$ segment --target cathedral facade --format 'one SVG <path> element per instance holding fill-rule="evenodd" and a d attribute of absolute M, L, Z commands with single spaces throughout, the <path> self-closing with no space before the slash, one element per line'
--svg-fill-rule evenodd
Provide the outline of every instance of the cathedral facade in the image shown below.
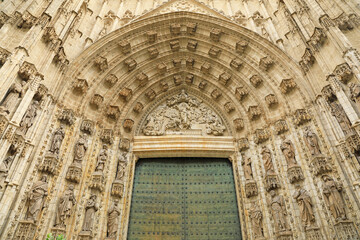
<path fill-rule="evenodd" d="M 360 239 L 360 3 L 354 0 L 32 0 L 4 0 L 0 5 L 0 239 L 45 239 L 50 232 L 55 236 L 64 235 L 66 239 L 93 240 L 166 240 L 315 239 Z"/>

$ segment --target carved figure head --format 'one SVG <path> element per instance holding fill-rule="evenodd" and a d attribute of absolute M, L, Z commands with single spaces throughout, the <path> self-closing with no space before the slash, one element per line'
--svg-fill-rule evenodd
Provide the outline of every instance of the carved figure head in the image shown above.
<path fill-rule="evenodd" d="M 48 176 L 44 175 L 41 177 L 41 181 L 43 182 L 47 182 L 47 177 Z"/>
<path fill-rule="evenodd" d="M 270 193 L 270 195 L 273 199 L 276 195 L 276 194 L 275 190 L 271 190 Z"/>

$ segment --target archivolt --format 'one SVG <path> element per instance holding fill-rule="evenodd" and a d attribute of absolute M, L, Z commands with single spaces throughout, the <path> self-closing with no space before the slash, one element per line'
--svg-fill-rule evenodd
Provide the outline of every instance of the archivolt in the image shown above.
<path fill-rule="evenodd" d="M 237 118 L 243 118 L 247 129 L 251 131 L 269 124 L 283 116 L 290 114 L 297 108 L 305 108 L 313 95 L 306 87 L 307 83 L 300 70 L 299 66 L 275 45 L 251 31 L 233 23 L 220 19 L 195 13 L 177 12 L 146 18 L 130 24 L 108 35 L 96 42 L 82 53 L 76 60 L 71 63 L 64 79 L 60 95 L 61 103 L 67 107 L 75 109 L 86 117 L 98 121 L 104 118 L 107 106 L 118 106 L 121 112 L 120 117 L 115 122 L 103 121 L 104 126 L 119 125 L 127 118 L 133 119 L 137 125 L 144 114 L 135 114 L 132 109 L 137 102 L 144 103 L 145 114 L 152 104 L 145 95 L 150 88 L 155 91 L 158 99 L 170 94 L 164 92 L 160 83 L 168 83 L 168 91 L 182 87 L 174 85 L 173 76 L 179 74 L 184 77 L 188 74 L 194 74 L 194 84 L 184 84 L 187 88 L 197 92 L 201 91 L 204 96 L 219 109 L 223 109 L 225 103 L 232 102 L 236 109 L 231 113 L 222 115 L 230 123 Z M 72 85 L 78 78 L 87 80 L 88 88 L 82 95 L 77 95 L 72 92 Z M 283 79 L 293 79 L 297 85 L 297 89 L 285 94 L 279 88 Z M 252 121 L 248 116 L 248 110 L 249 106 L 258 106 L 262 112 L 262 117 L 258 120 Z M 89 103 L 94 94 L 100 94 L 104 99 L 101 108 L 96 110 L 89 107 Z M 278 107 L 270 108 L 266 105 L 265 96 L 273 93 L 279 102 Z M 133 94 L 129 101 L 120 100 L 118 93 L 125 87 L 132 90 Z M 259 65 L 260 59 L 267 56 L 275 62 L 269 71 Z M 235 94 L 236 88 L 245 87 L 249 93 L 245 100 L 239 101 Z M 104 81 L 109 74 L 117 75 L 118 81 L 111 87 L 105 86 Z M 140 73 L 145 73 L 148 77 L 148 83 L 141 88 L 135 77 Z M 223 72 L 231 75 L 231 81 L 226 85 L 219 83 L 219 77 Z M 256 87 L 251 84 L 249 80 L 253 75 L 257 75 L 264 81 L 261 85 Z M 155 31 L 158 39 L 153 43 L 149 43 L 145 33 L 150 30 Z M 211 38 L 209 33 L 214 29 L 221 29 L 223 33 L 218 41 Z M 248 45 L 243 53 L 236 52 L 236 45 L 238 41 L 246 41 Z M 125 54 L 119 46 L 120 41 L 128 41 L 131 46 L 130 52 Z M 94 63 L 97 57 L 103 57 L 106 61 L 105 67 L 100 71 Z M 186 23 L 197 23 L 196 33 L 193 35 L 186 32 Z M 124 61 L 129 59 L 134 59 L 137 64 L 134 70 L 128 71 Z M 181 26 L 181 31 L 178 35 L 171 32 L 170 25 L 178 22 Z M 208 62 L 212 68 L 209 75 L 200 70 L 203 62 Z M 197 41 L 197 47 L 194 52 L 186 48 L 189 40 Z M 170 41 L 178 40 L 181 48 L 174 52 L 170 47 Z M 243 63 L 239 70 L 230 65 L 233 59 L 240 59 Z M 215 88 L 223 95 L 218 99 L 211 100 L 211 93 Z M 161 62 L 167 66 L 166 74 L 161 74 L 156 66 Z M 151 58 L 148 52 L 149 48 L 156 48 L 159 52 L 158 56 Z M 218 57 L 211 56 L 208 51 L 214 47 L 221 51 Z M 186 67 L 185 60 L 190 58 L 195 59 L 194 67 Z M 182 59 L 183 63 L 180 68 L 173 66 L 174 59 Z M 207 87 L 200 91 L 198 84 L 203 81 L 207 81 Z"/>

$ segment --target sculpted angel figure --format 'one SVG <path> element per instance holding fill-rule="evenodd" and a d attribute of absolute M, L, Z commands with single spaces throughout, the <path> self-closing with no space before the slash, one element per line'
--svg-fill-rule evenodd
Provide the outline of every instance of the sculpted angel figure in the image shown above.
<path fill-rule="evenodd" d="M 28 198 L 28 208 L 25 217 L 26 220 L 36 222 L 36 221 L 38 217 L 39 213 L 43 207 L 45 200 L 45 199 L 48 194 L 48 187 L 47 178 L 44 174 L 44 176 L 42 176 L 40 180 L 34 183 L 30 191 Z"/>
<path fill-rule="evenodd" d="M 325 199 L 325 201 L 332 214 L 336 221 L 343 220 L 347 220 L 345 208 L 345 204 L 341 196 L 342 186 L 338 184 L 329 176 L 326 175 L 322 177 L 322 178 L 324 182 L 323 188 L 323 192 Z"/>
<path fill-rule="evenodd" d="M 312 155 L 316 155 L 321 154 L 321 151 L 319 146 L 318 139 L 317 135 L 308 127 L 305 129 L 304 140 L 305 142 Z"/>
<path fill-rule="evenodd" d="M 76 144 L 75 143 L 74 154 L 74 160 L 77 161 L 82 161 L 85 155 L 86 151 L 88 147 L 86 136 L 86 134 L 81 133 L 79 138 Z"/>
<path fill-rule="evenodd" d="M 57 211 L 55 222 L 55 227 L 65 227 L 65 220 L 71 216 L 72 210 L 76 203 L 74 192 L 74 187 L 73 185 L 69 185 L 68 189 L 66 190 L 59 200 Z"/>
<path fill-rule="evenodd" d="M 39 102 L 37 101 L 33 101 L 33 102 L 29 107 L 25 113 L 20 123 L 20 127 L 19 127 L 18 131 L 24 134 L 26 134 L 28 130 L 34 123 L 35 118 L 37 115 L 37 110 L 39 106 Z"/>
<path fill-rule="evenodd" d="M 272 156 L 271 152 L 269 148 L 265 146 L 263 146 L 262 151 L 262 157 L 264 165 L 266 172 L 266 174 L 273 174 L 275 173 L 273 164 L 272 160 Z"/>
<path fill-rule="evenodd" d="M 95 171 L 100 171 L 101 173 L 104 169 L 105 164 L 108 158 L 108 146 L 105 144 L 103 144 L 103 146 L 98 155 L 97 160 L 97 167 L 96 165 Z"/>
<path fill-rule="evenodd" d="M 58 155 L 59 153 L 60 148 L 65 135 L 65 129 L 64 125 L 60 125 L 60 128 L 56 129 L 53 135 L 53 138 L 50 147 L 49 151 L 53 153 L 54 154 Z"/>
<path fill-rule="evenodd" d="M 306 190 L 301 188 L 301 189 L 296 190 L 293 196 L 294 199 L 296 199 L 300 209 L 301 220 L 306 230 L 306 228 L 316 225 L 315 224 L 315 216 L 313 210 L 313 206 L 312 201 L 309 194 Z"/>
<path fill-rule="evenodd" d="M 116 237 L 117 232 L 119 224 L 119 220 L 120 212 L 118 204 L 118 200 L 115 200 L 112 205 L 109 209 L 107 214 L 108 214 L 107 233 L 107 237 L 114 238 Z"/>
<path fill-rule="evenodd" d="M 280 147 L 286 159 L 287 163 L 289 167 L 292 166 L 297 165 L 295 158 L 295 150 L 293 145 L 291 141 L 289 140 L 284 140 L 281 145 Z"/>

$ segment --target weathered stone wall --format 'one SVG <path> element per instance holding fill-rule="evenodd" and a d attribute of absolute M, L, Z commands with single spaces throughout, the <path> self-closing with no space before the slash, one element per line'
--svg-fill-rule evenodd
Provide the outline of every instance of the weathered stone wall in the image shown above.
<path fill-rule="evenodd" d="M 0 4 L 0 239 L 44 239 L 47 233 L 65 233 L 68 239 L 126 239 L 136 159 L 143 157 L 200 157 L 213 156 L 229 158 L 233 164 L 242 231 L 244 239 L 358 239 L 360 232 L 359 172 L 360 150 L 360 59 L 358 51 L 360 32 L 359 4 L 355 1 L 325 0 L 268 1 L 248 0 L 172 0 L 165 2 L 158 0 L 112 0 L 32 1 L 8 0 Z M 114 220 L 110 221 L 115 237 L 108 233 L 110 214 Z"/>

